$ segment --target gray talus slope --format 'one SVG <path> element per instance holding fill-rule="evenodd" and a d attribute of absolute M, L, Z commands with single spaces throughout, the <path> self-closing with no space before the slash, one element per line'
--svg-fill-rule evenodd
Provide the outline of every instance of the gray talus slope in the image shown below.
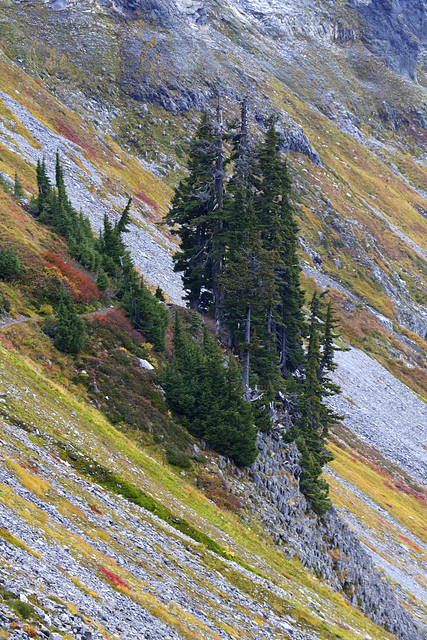
<path fill-rule="evenodd" d="M 345 425 L 363 440 L 376 448 L 406 471 L 413 477 L 427 486 L 427 405 L 417 395 L 374 360 L 360 350 L 353 348 L 349 351 L 336 353 L 337 370 L 334 377 L 336 382 L 341 385 L 342 394 L 328 400 L 329 404 L 335 410 L 345 416 L 343 421 Z"/>

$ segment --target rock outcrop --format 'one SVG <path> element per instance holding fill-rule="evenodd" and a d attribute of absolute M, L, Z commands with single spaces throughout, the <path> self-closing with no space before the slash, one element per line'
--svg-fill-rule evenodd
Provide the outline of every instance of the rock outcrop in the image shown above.
<path fill-rule="evenodd" d="M 279 429 L 271 437 L 264 435 L 259 437 L 260 456 L 245 475 L 253 481 L 251 489 L 246 485 L 242 494 L 245 498 L 250 491 L 252 504 L 256 505 L 257 518 L 261 512 L 263 525 L 277 544 L 282 545 L 287 553 L 296 553 L 302 564 L 335 589 L 341 591 L 352 604 L 358 607 L 376 622 L 400 638 L 419 640 L 426 637 L 396 597 L 395 593 L 378 569 L 374 567 L 371 557 L 361 545 L 355 534 L 333 509 L 323 519 L 318 519 L 307 507 L 306 501 L 299 491 L 296 477 L 300 472 L 298 465 L 299 454 L 293 445 L 283 445 Z M 241 481 L 235 481 L 234 488 L 237 494 L 242 490 Z"/>
<path fill-rule="evenodd" d="M 427 43 L 427 6 L 424 0 L 405 0 L 401 2 L 394 0 L 372 0 L 367 2 L 358 0 L 353 0 L 353 4 L 362 20 L 361 38 L 364 43 L 373 53 L 379 57 L 392 69 L 414 80 L 417 78 L 417 66 L 419 54 L 424 54 Z"/>

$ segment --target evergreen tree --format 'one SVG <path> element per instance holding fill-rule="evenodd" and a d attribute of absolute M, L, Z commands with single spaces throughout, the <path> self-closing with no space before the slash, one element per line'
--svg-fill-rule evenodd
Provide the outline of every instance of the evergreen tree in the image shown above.
<path fill-rule="evenodd" d="M 97 276 L 96 285 L 99 290 L 99 291 L 104 292 L 108 289 L 109 284 L 109 280 L 107 275 L 104 271 L 100 271 Z"/>
<path fill-rule="evenodd" d="M 62 284 L 60 294 L 60 300 L 58 308 L 58 317 L 59 321 L 58 328 L 55 338 L 55 348 L 66 353 L 76 354 L 83 348 L 85 341 L 85 324 L 82 318 L 78 316 L 73 302 L 70 295 Z"/>
<path fill-rule="evenodd" d="M 304 377 L 300 387 L 298 407 L 299 417 L 286 435 L 286 441 L 295 441 L 301 454 L 300 463 L 303 470 L 300 480 L 300 487 L 308 499 L 314 511 L 322 516 L 331 506 L 328 496 L 328 485 L 321 475 L 323 466 L 332 459 L 332 454 L 327 450 L 326 443 L 330 425 L 342 418 L 329 409 L 323 402 L 324 398 L 340 392 L 339 386 L 331 381 L 328 374 L 336 368 L 333 359 L 334 348 L 333 341 L 335 336 L 334 329 L 336 323 L 331 304 L 328 304 L 326 314 L 322 309 L 322 301 L 316 292 L 311 300 L 308 343 Z"/>
<path fill-rule="evenodd" d="M 162 302 L 165 302 L 165 299 L 164 294 L 160 286 L 157 286 L 155 293 L 155 297 Z"/>
<path fill-rule="evenodd" d="M 16 253 L 12 248 L 0 248 L 0 278 L 6 278 L 18 275 L 20 270 L 20 263 Z"/>
<path fill-rule="evenodd" d="M 281 373 L 286 378 L 303 363 L 302 337 L 304 330 L 304 317 L 302 311 L 304 295 L 299 282 L 300 270 L 297 255 L 298 229 L 289 200 L 290 184 L 286 161 L 281 158 L 279 150 L 279 136 L 274 127 L 274 123 L 271 123 L 264 142 L 259 149 L 253 178 L 257 191 L 254 204 L 257 221 L 261 231 L 264 248 L 274 254 L 275 270 L 275 278 L 278 300 L 276 307 L 268 310 L 268 330 L 274 332 L 277 350 L 279 354 Z"/>
<path fill-rule="evenodd" d="M 38 193 L 36 204 L 36 213 L 38 216 L 42 215 L 45 210 L 50 207 L 50 203 L 52 192 L 52 187 L 49 179 L 47 175 L 45 160 L 44 156 L 42 161 L 38 160 L 36 170 Z"/>
<path fill-rule="evenodd" d="M 165 347 L 165 337 L 166 331 L 169 321 L 169 316 L 166 307 L 151 293 L 135 270 L 132 263 L 127 270 L 122 287 L 122 298 L 121 302 L 134 328 L 142 333 L 147 340 L 153 344 L 157 351 L 164 351 Z"/>
<path fill-rule="evenodd" d="M 35 212 L 41 222 L 52 226 L 67 240 L 70 253 L 74 258 L 78 260 L 86 267 L 92 269 L 97 269 L 100 261 L 100 257 L 97 248 L 98 241 L 95 237 L 88 219 L 82 213 L 78 214 L 72 206 L 66 192 L 63 168 L 60 161 L 59 155 L 57 152 L 55 170 L 55 187 L 52 186 L 46 171 L 45 158 L 42 162 L 38 161 L 36 170 L 38 190 L 38 196 L 35 202 Z"/>
<path fill-rule="evenodd" d="M 113 225 L 108 216 L 104 213 L 103 225 L 103 229 L 100 235 L 99 250 L 102 255 L 102 261 L 105 271 L 112 276 L 118 275 L 123 266 L 123 262 L 125 258 L 129 253 L 122 238 L 122 234 L 129 232 L 131 199 L 130 197 L 118 221 Z M 132 269 L 134 267 L 132 262 Z"/>
<path fill-rule="evenodd" d="M 165 219 L 168 224 L 178 227 L 171 232 L 181 237 L 180 249 L 174 254 L 175 271 L 182 272 L 183 282 L 190 309 L 207 311 L 212 303 L 213 275 L 212 271 L 213 249 L 213 235 L 218 226 L 219 205 L 218 200 L 218 169 L 217 165 L 218 147 L 217 135 L 207 113 L 205 113 L 191 143 L 188 161 L 189 175 L 183 179 L 175 190 L 172 200 L 172 207 Z M 217 212 L 213 215 L 216 208 Z"/>
<path fill-rule="evenodd" d="M 116 225 L 116 228 L 119 235 L 123 233 L 129 232 L 129 225 L 131 224 L 130 213 L 130 209 L 132 202 L 132 197 L 129 197 L 126 205 Z"/>
<path fill-rule="evenodd" d="M 255 237 L 252 243 L 246 242 L 244 247 L 240 251 L 236 251 L 229 257 L 220 281 L 223 290 L 224 304 L 224 317 L 225 321 L 232 332 L 234 345 L 241 351 L 243 363 L 243 383 L 246 395 L 249 390 L 250 356 L 251 352 L 259 356 L 258 345 L 262 351 L 267 346 L 268 340 L 266 333 L 266 310 L 273 304 L 275 292 L 273 256 L 264 250 L 259 238 Z M 262 382 L 267 384 L 273 380 L 277 371 L 274 367 L 275 357 L 270 355 L 268 365 L 256 370 Z M 264 339 L 261 344 L 253 339 L 255 331 L 262 335 Z M 270 342 L 270 348 L 275 347 Z"/>
<path fill-rule="evenodd" d="M 232 458 L 238 465 L 246 466 L 252 463 L 257 456 L 256 439 L 256 430 L 254 426 L 251 405 L 244 400 L 241 376 L 236 364 L 230 361 L 226 367 L 223 355 L 216 342 L 205 331 L 202 346 L 195 343 L 189 334 L 183 331 L 176 314 L 173 332 L 175 358 L 168 365 L 162 383 L 170 408 L 180 415 L 181 420 L 192 434 L 203 439 L 219 452 Z"/>
<path fill-rule="evenodd" d="M 102 256 L 102 263 L 105 270 L 110 276 L 115 276 L 117 271 L 121 266 L 121 259 L 126 250 L 124 246 L 117 228 L 111 222 L 107 214 L 104 214 L 103 221 L 103 228 L 100 240 L 100 249 Z"/>
<path fill-rule="evenodd" d="M 18 177 L 18 174 L 16 170 L 15 172 L 15 176 L 14 183 L 13 194 L 15 198 L 20 199 L 24 196 L 24 192 L 22 184 Z"/>

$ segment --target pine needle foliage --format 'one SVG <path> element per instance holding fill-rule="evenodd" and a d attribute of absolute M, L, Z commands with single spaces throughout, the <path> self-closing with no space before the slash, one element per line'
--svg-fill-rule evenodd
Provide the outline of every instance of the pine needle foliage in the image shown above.
<path fill-rule="evenodd" d="M 310 310 L 308 345 L 305 361 L 305 369 L 298 395 L 298 414 L 291 429 L 287 432 L 285 438 L 288 442 L 295 441 L 301 454 L 300 465 L 303 470 L 300 479 L 300 487 L 313 509 L 318 515 L 322 515 L 332 506 L 328 496 L 329 488 L 327 483 L 321 476 L 323 466 L 334 458 L 328 450 L 326 441 L 330 426 L 342 418 L 327 407 L 323 401 L 325 397 L 339 393 L 340 387 L 332 382 L 329 375 L 336 367 L 333 360 L 336 321 L 330 302 L 324 310 L 323 293 L 322 298 L 315 292 L 311 301 Z"/>
<path fill-rule="evenodd" d="M 60 292 L 60 300 L 57 313 L 59 322 L 54 342 L 57 349 L 63 352 L 71 354 L 78 354 L 82 349 L 85 342 L 85 324 L 83 319 L 78 316 L 74 304 L 70 295 L 62 284 Z"/>
<path fill-rule="evenodd" d="M 174 358 L 168 363 L 162 384 L 169 406 L 180 418 L 191 434 L 205 440 L 208 446 L 229 457 L 239 466 L 248 466 L 254 461 L 257 455 L 256 441 L 257 433 L 253 420 L 251 405 L 243 398 L 243 388 L 240 371 L 233 360 L 226 361 L 216 341 L 205 330 L 202 344 L 198 345 L 194 340 L 182 327 L 176 314 L 173 330 Z"/>

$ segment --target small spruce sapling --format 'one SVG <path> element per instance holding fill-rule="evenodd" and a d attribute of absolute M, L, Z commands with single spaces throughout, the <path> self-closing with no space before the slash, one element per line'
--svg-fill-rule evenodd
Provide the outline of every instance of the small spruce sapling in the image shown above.
<path fill-rule="evenodd" d="M 18 275 L 20 271 L 20 263 L 16 253 L 12 248 L 0 248 L 0 278 L 7 278 Z"/>
<path fill-rule="evenodd" d="M 18 174 L 16 170 L 15 172 L 14 184 L 13 193 L 14 197 L 19 200 L 19 199 L 23 198 L 24 194 L 23 186 L 18 177 Z"/>

